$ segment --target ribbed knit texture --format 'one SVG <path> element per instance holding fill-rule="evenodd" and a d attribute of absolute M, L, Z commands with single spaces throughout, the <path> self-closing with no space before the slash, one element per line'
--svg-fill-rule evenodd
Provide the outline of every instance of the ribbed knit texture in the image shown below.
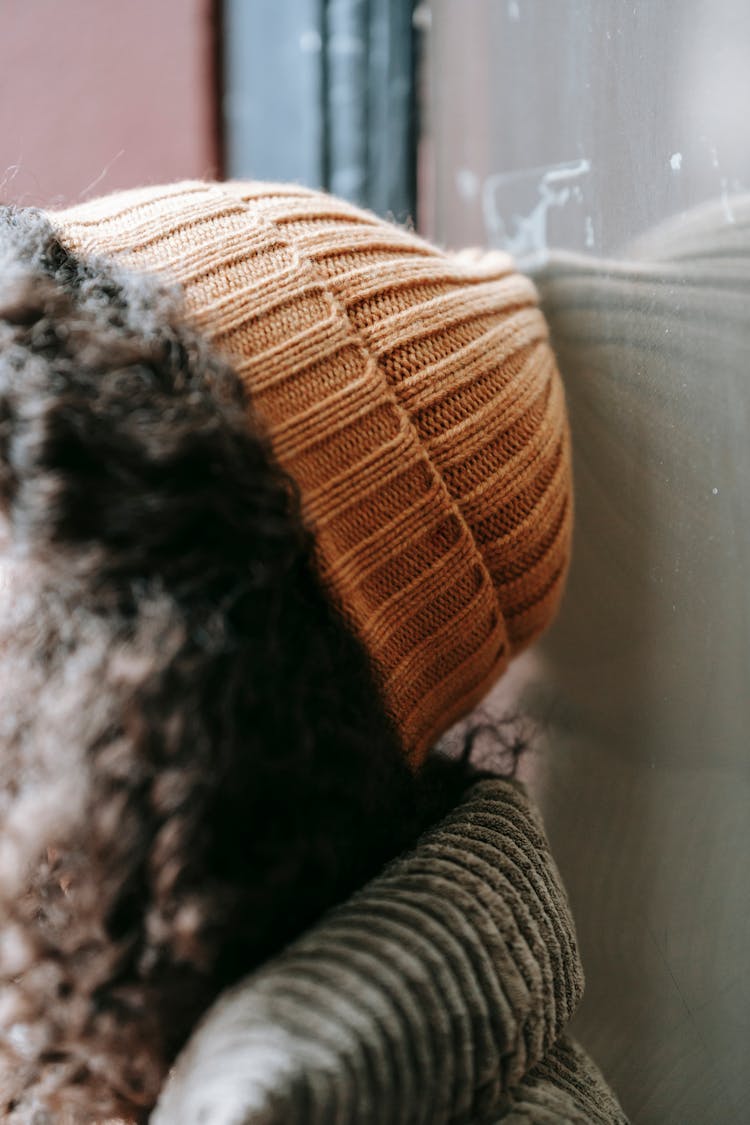
<path fill-rule="evenodd" d="M 559 600 L 568 561 L 572 511 L 569 450 L 563 393 L 532 284 L 500 253 L 478 260 L 446 254 L 366 212 L 304 188 L 262 184 L 184 184 L 118 194 L 50 216 L 75 249 L 125 256 L 127 266 L 160 272 L 182 284 L 189 314 L 200 329 L 230 356 L 271 436 L 277 458 L 300 485 L 305 514 L 315 530 L 319 566 L 332 595 L 369 651 L 385 701 L 416 764 L 439 735 L 483 696 L 511 658 L 549 623 Z"/>
<path fill-rule="evenodd" d="M 289 948 L 224 997 L 206 1017 L 176 1066 L 153 1117 L 154 1125 L 438 1125 L 494 1121 L 625 1122 L 625 1116 L 585 1053 L 561 1038 L 582 994 L 582 975 L 569 908 L 541 826 L 524 795 L 511 783 L 487 780 L 474 786 L 461 806 L 405 856 Z"/>

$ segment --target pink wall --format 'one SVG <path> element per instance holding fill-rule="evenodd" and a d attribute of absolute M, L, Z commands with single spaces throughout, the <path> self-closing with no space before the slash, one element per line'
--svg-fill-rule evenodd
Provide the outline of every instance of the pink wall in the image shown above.
<path fill-rule="evenodd" d="M 0 6 L 0 201 L 40 206 L 71 202 L 119 188 L 189 177 L 207 177 L 219 175 L 219 153 L 213 0 L 12 0 Z"/>

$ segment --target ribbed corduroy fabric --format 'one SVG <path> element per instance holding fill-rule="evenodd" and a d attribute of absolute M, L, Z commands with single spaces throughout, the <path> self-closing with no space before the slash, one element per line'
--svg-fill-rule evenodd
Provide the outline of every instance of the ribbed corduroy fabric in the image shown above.
<path fill-rule="evenodd" d="M 627 1119 L 590 1059 L 563 1035 L 582 993 L 583 981 L 570 909 L 538 818 L 521 791 L 508 781 L 485 781 L 474 786 L 461 806 L 373 882 L 218 1002 L 199 1027 L 169 1079 L 153 1117 L 154 1125 L 455 1125 L 492 1121 L 622 1123 Z"/>
<path fill-rule="evenodd" d="M 513 655 L 539 634 L 557 609 L 568 561 L 572 511 L 569 446 L 562 388 L 533 286 L 502 253 L 478 260 L 445 254 L 409 233 L 326 195 L 281 185 L 188 183 L 116 194 L 51 216 L 66 243 L 79 250 L 123 256 L 128 266 L 160 273 L 181 284 L 191 319 L 233 362 L 269 432 L 276 456 L 299 484 L 306 517 L 314 529 L 320 570 L 336 602 L 369 652 L 387 705 L 415 765 L 438 736 L 482 697 Z"/>

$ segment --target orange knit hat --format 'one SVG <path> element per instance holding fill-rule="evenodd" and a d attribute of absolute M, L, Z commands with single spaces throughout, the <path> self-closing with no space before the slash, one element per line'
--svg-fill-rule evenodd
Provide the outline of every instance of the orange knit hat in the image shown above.
<path fill-rule="evenodd" d="M 127 267 L 162 273 L 181 284 L 190 319 L 230 358 L 266 425 L 278 460 L 299 484 L 305 516 L 315 532 L 318 565 L 329 590 L 370 654 L 385 701 L 414 765 L 447 727 L 479 701 L 513 656 L 545 628 L 557 608 L 568 563 L 572 514 L 570 455 L 563 391 L 533 287 L 505 255 L 451 256 L 367 212 L 305 188 L 255 183 L 208 184 L 196 182 L 120 193 L 50 215 L 63 241 L 74 249 L 122 256 Z"/>

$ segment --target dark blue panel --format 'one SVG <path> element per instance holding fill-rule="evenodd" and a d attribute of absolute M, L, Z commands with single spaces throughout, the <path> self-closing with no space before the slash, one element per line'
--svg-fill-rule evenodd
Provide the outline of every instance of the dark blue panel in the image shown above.
<path fill-rule="evenodd" d="M 224 21 L 225 107 L 227 169 L 230 176 L 299 181 L 313 187 L 324 187 L 354 202 L 403 221 L 415 216 L 415 153 L 412 0 L 262 0 L 226 0 Z"/>
<path fill-rule="evenodd" d="M 229 177 L 300 181 L 314 187 L 325 186 L 324 167 L 323 0 L 226 0 L 224 12 L 224 34 L 226 162 Z"/>

